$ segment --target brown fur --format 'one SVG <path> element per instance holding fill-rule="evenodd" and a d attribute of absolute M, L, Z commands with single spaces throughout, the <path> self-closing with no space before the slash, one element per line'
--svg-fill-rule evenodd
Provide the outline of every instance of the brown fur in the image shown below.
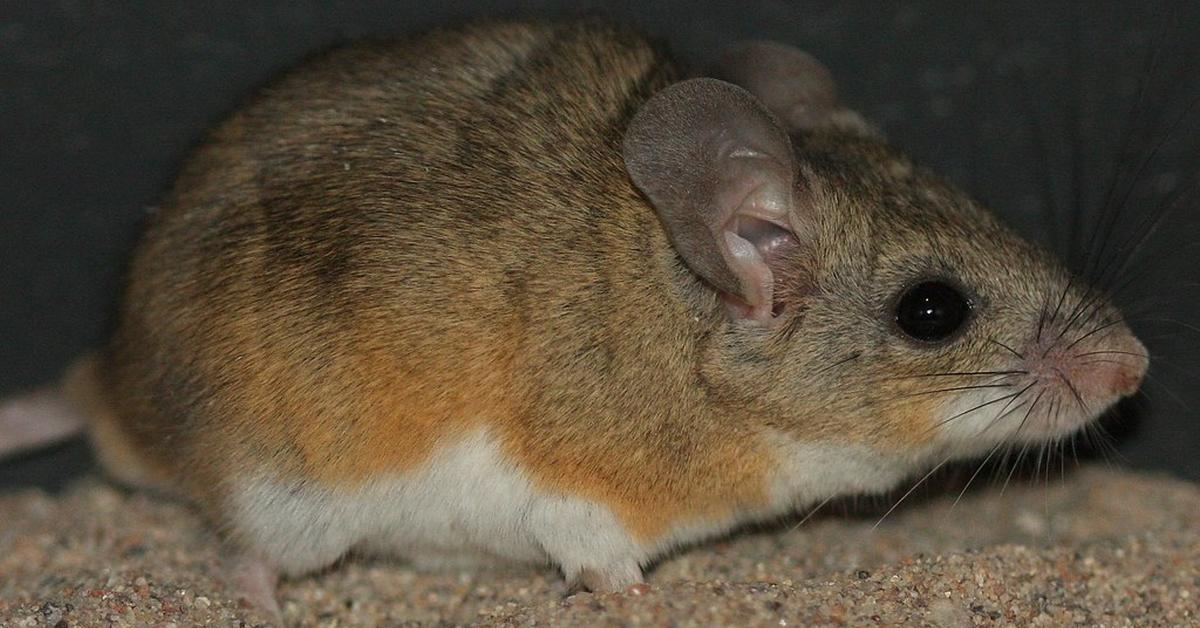
<path fill-rule="evenodd" d="M 392 45 L 367 45 L 337 52 L 279 83 L 218 130 L 188 166 L 148 233 L 133 265 L 122 326 L 107 357 L 112 398 L 141 451 L 173 469 L 204 503 L 219 504 L 224 477 L 264 460 L 277 469 L 335 485 L 413 468 L 465 430 L 485 426 L 498 433 L 513 457 L 544 486 L 610 502 L 636 530 L 650 534 L 683 515 L 700 516 L 759 499 L 769 462 L 751 434 L 738 438 L 709 407 L 694 367 L 698 346 L 713 321 L 695 322 L 683 297 L 667 298 L 682 275 L 655 220 L 624 177 L 616 146 L 632 107 L 676 75 L 657 52 L 626 32 L 597 25 L 548 27 L 510 25 Z M 433 68 L 458 64 L 476 71 L 433 74 Z"/>

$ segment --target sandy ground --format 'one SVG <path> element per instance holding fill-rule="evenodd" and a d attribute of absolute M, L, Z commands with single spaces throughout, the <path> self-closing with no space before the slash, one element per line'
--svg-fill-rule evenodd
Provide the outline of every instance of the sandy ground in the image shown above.
<path fill-rule="evenodd" d="M 799 526 L 789 524 L 698 547 L 663 561 L 649 576 L 648 588 L 619 594 L 570 594 L 553 571 L 532 569 L 475 573 L 420 573 L 396 563 L 352 561 L 318 576 L 282 583 L 280 594 L 287 623 L 306 626 L 383 625 L 812 625 L 1007 625 L 1200 626 L 1200 486 L 1168 478 L 1090 467 L 1045 481 L 973 490 L 955 506 L 955 491 L 943 487 L 932 496 L 912 499 L 873 529 L 882 509 L 840 506 Z M 259 625 L 268 620 L 235 601 L 219 581 L 217 543 L 186 507 L 120 491 L 94 478 L 84 478 L 57 497 L 35 490 L 0 495 L 0 626 Z"/>

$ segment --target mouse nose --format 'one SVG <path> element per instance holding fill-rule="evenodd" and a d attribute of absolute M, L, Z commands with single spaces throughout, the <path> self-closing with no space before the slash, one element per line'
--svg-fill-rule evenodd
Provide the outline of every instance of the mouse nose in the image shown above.
<path fill-rule="evenodd" d="M 1127 327 L 1121 325 L 1108 334 L 1098 335 L 1096 339 L 1089 338 L 1083 342 L 1050 347 L 1038 365 L 1030 365 L 1045 378 L 1059 378 L 1090 405 L 1097 405 L 1134 394 L 1139 389 L 1148 369 L 1148 354 L 1146 348 Z"/>
<path fill-rule="evenodd" d="M 1130 332 L 1124 340 L 1124 348 L 1120 354 L 1115 352 L 1111 355 L 1124 359 L 1116 359 L 1096 364 L 1099 371 L 1096 376 L 1102 380 L 1106 378 L 1111 392 L 1122 397 L 1132 395 L 1139 389 L 1148 369 L 1148 353 L 1144 345 L 1135 337 Z"/>

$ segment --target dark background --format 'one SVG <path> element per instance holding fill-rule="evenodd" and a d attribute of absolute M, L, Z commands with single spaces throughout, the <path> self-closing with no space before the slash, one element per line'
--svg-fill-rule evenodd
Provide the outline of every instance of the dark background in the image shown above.
<path fill-rule="evenodd" d="M 1200 58 L 1200 2 L 1025 1 L 991 4 L 954 1 L 858 2 L 530 2 L 477 0 L 472 2 L 358 2 L 225 0 L 130 2 L 45 0 L 23 3 L 0 0 L 0 396 L 53 380 L 72 357 L 99 343 L 109 325 L 122 267 L 141 222 L 200 133 L 281 69 L 335 42 L 366 36 L 400 35 L 480 16 L 563 16 L 598 13 L 631 22 L 667 42 L 686 63 L 703 64 L 727 43 L 740 38 L 769 38 L 796 44 L 821 58 L 840 80 L 844 99 L 877 123 L 892 140 L 980 197 L 1026 233 L 1054 247 L 1081 270 L 1092 260 L 1114 260 L 1122 242 L 1137 251 L 1119 297 L 1155 358 L 1145 392 L 1106 423 L 1119 447 L 1110 459 L 1200 480 L 1200 394 L 1194 374 L 1200 366 L 1200 310 L 1195 257 L 1200 195 L 1194 194 L 1200 161 L 1200 79 L 1190 67 Z M 0 464 L 0 486 L 33 483 L 56 487 L 91 464 L 85 445 L 77 441 Z M 1111 231 L 1110 246 L 1101 247 L 1089 231 Z"/>

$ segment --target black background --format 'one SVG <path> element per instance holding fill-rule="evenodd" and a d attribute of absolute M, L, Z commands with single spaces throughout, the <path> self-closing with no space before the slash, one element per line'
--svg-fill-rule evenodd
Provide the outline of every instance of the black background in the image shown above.
<path fill-rule="evenodd" d="M 400 35 L 475 17 L 605 15 L 635 24 L 669 44 L 683 61 L 701 65 L 733 39 L 768 38 L 796 44 L 821 58 L 839 79 L 844 99 L 877 123 L 893 141 L 980 197 L 1005 218 L 1086 268 L 1088 258 L 1112 259 L 1086 234 L 1116 215 L 1115 243 L 1154 227 L 1127 274 L 1129 288 L 1119 296 L 1155 358 L 1145 394 L 1124 406 L 1120 417 L 1105 422 L 1117 436 L 1116 460 L 1200 480 L 1200 393 L 1194 373 L 1200 365 L 1200 298 L 1196 288 L 1197 180 L 1200 79 L 1192 68 L 1200 50 L 1200 3 L 1106 1 L 974 3 L 956 1 L 710 2 L 350 2 L 233 0 L 128 2 L 45 0 L 23 3 L 0 0 L 0 395 L 53 380 L 72 357 L 101 341 L 108 326 L 123 263 L 147 208 L 153 206 L 197 136 L 257 86 L 314 51 L 357 37 Z M 90 464 L 84 445 L 77 442 L 0 464 L 0 484 L 59 484 Z M 1080 234 L 1072 256 L 1066 233 Z M 1164 214 L 1164 201 L 1178 201 Z"/>

